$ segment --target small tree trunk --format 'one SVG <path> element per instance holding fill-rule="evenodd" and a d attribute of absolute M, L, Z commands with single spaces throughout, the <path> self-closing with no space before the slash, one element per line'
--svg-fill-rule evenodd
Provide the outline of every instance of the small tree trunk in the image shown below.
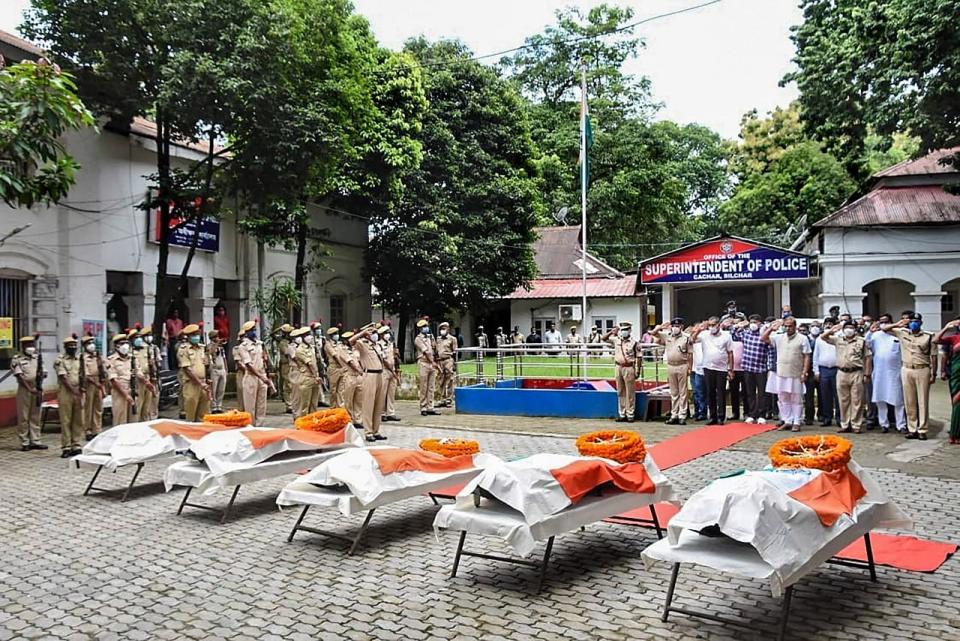
<path fill-rule="evenodd" d="M 297 251 L 295 273 L 295 284 L 296 290 L 301 294 L 301 304 L 293 309 L 293 318 L 296 323 L 301 323 L 303 311 L 302 307 L 306 277 L 305 263 L 307 244 L 307 223 L 300 221 L 297 227 Z"/>
<path fill-rule="evenodd" d="M 154 331 L 159 332 L 165 317 L 166 311 L 172 301 L 166 279 L 168 266 L 171 214 L 168 197 L 170 188 L 170 156 L 169 131 L 166 125 L 163 109 L 157 109 L 157 116 L 155 141 L 157 148 L 158 189 L 160 199 L 159 242 L 159 251 L 156 278 L 156 286 L 155 309 L 153 319 Z M 154 215 L 150 210 L 149 215 Z"/>
<path fill-rule="evenodd" d="M 403 307 L 400 311 L 396 336 L 397 346 L 401 356 L 401 360 L 404 360 L 405 356 L 405 345 L 407 337 L 407 331 L 409 315 L 406 307 Z"/>

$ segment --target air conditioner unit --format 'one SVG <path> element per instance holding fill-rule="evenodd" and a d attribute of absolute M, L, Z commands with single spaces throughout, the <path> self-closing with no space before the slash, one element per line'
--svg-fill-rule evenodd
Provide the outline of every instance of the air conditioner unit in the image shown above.
<path fill-rule="evenodd" d="M 560 305 L 558 315 L 561 321 L 561 322 L 572 321 L 582 321 L 582 305 Z"/>

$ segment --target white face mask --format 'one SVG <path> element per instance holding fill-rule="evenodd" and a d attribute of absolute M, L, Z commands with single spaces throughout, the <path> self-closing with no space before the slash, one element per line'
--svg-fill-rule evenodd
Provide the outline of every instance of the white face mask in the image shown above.
<path fill-rule="evenodd" d="M 153 342 L 153 337 L 152 335 L 148 335 L 144 337 L 145 342 L 148 344 L 152 344 Z"/>
<path fill-rule="evenodd" d="M 821 328 L 817 326 L 815 326 L 810 328 L 810 334 L 814 336 L 818 336 L 821 332 Z"/>
<path fill-rule="evenodd" d="M 303 339 L 307 344 L 313 344 L 314 342 L 314 336 L 310 334 L 307 335 L 303 337 Z"/>
<path fill-rule="evenodd" d="M 92 342 L 88 342 L 85 346 L 85 350 L 89 353 L 94 353 L 96 350 L 96 345 Z"/>
<path fill-rule="evenodd" d="M 759 330 L 759 324 L 754 322 L 748 324 L 750 325 L 748 326 L 750 331 L 755 332 Z"/>
<path fill-rule="evenodd" d="M 375 333 L 374 333 L 370 335 L 370 340 L 375 343 L 377 343 L 379 340 L 379 335 Z"/>
<path fill-rule="evenodd" d="M 339 334 L 335 334 L 330 337 L 330 339 L 334 342 L 339 342 L 340 340 L 340 336 Z"/>
<path fill-rule="evenodd" d="M 717 325 L 714 326 L 710 327 L 710 330 L 711 334 L 715 335 L 719 334 L 721 328 Z"/>
<path fill-rule="evenodd" d="M 855 335 L 856 331 L 855 329 L 851 327 L 847 327 L 842 330 L 844 336 L 848 338 L 852 337 Z"/>
<path fill-rule="evenodd" d="M 672 326 L 671 329 L 671 334 L 675 336 L 680 334 L 681 330 L 681 328 L 676 326 Z"/>
<path fill-rule="evenodd" d="M 29 356 L 33 356 L 36 352 L 36 348 L 32 346 L 24 348 L 24 353 Z"/>
<path fill-rule="evenodd" d="M 629 338 L 631 331 L 629 330 L 620 330 L 619 335 L 623 338 Z"/>
<path fill-rule="evenodd" d="M 293 341 L 296 344 L 300 344 L 303 342 L 301 337 L 299 336 L 298 336 L 294 338 Z"/>
<path fill-rule="evenodd" d="M 117 351 L 122 355 L 127 355 L 129 352 L 130 348 L 129 344 L 123 344 L 119 346 L 118 345 Z"/>
<path fill-rule="evenodd" d="M 389 342 L 390 341 L 392 337 L 390 333 L 389 332 L 385 332 L 383 335 L 383 339 L 387 342 Z"/>
<path fill-rule="evenodd" d="M 446 336 L 447 334 L 448 333 L 446 329 L 441 329 L 439 332 L 440 336 Z"/>

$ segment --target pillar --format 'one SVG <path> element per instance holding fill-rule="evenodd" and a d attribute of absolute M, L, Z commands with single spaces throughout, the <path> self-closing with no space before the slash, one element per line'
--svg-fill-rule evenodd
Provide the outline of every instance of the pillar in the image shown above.
<path fill-rule="evenodd" d="M 661 317 L 660 322 L 665 322 L 675 317 L 675 296 L 674 285 L 670 283 L 665 283 L 662 285 L 661 296 Z"/>
<path fill-rule="evenodd" d="M 787 305 L 791 305 L 792 309 L 791 299 L 791 295 L 790 280 L 782 280 L 780 284 L 780 300 L 781 312 L 782 310 L 782 306 Z"/>
<path fill-rule="evenodd" d="M 820 306 L 820 313 L 822 317 L 827 317 L 830 307 L 837 306 L 840 308 L 840 313 L 848 312 L 856 316 L 860 314 L 862 309 L 862 301 L 866 297 L 866 293 L 861 292 L 855 293 L 833 293 L 825 292 L 818 295 Z"/>
<path fill-rule="evenodd" d="M 926 331 L 938 331 L 942 326 L 942 313 L 941 300 L 945 293 L 941 291 L 921 292 L 915 292 L 910 293 L 914 300 L 914 311 L 920 313 L 923 318 L 923 326 Z"/>

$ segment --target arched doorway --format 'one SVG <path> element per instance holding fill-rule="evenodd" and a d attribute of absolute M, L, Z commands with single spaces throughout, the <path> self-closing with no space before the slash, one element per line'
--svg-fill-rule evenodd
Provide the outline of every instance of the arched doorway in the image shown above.
<path fill-rule="evenodd" d="M 862 313 L 870 314 L 874 318 L 883 313 L 890 313 L 895 318 L 899 318 L 900 313 L 905 310 L 914 309 L 915 304 L 912 294 L 916 288 L 912 283 L 904 280 L 892 278 L 886 278 L 873 281 L 865 285 L 862 290 L 865 294 Z"/>
<path fill-rule="evenodd" d="M 960 278 L 955 278 L 943 284 L 940 290 L 946 293 L 941 299 L 941 315 L 943 323 L 960 316 Z"/>

